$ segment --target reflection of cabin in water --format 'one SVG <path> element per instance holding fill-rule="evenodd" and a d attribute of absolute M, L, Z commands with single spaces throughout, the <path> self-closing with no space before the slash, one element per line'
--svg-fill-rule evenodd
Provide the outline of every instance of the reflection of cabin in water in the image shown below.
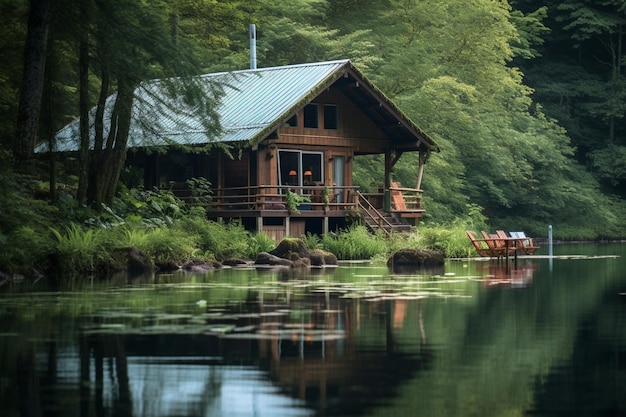
<path fill-rule="evenodd" d="M 260 297 L 264 302 L 253 301 L 228 308 L 214 308 L 211 314 L 194 317 L 184 314 L 165 314 L 155 317 L 148 315 L 142 326 L 137 326 L 137 316 L 124 314 L 102 317 L 96 314 L 93 325 L 86 325 L 81 338 L 81 377 L 84 384 L 91 384 L 101 390 L 93 399 L 94 390 L 81 390 L 81 401 L 104 409 L 103 399 L 115 397 L 116 384 L 110 384 L 111 392 L 102 391 L 106 380 L 125 382 L 127 390 L 119 392 L 125 407 L 133 408 L 133 403 L 141 404 L 152 399 L 157 405 L 164 398 L 190 405 L 206 404 L 232 383 L 244 385 L 264 383 L 265 379 L 232 381 L 215 378 L 216 368 L 259 370 L 280 394 L 299 400 L 322 415 L 362 414 L 364 410 L 388 401 L 406 381 L 432 366 L 434 353 L 426 343 L 419 300 L 413 300 L 414 309 L 407 313 L 405 299 L 379 298 L 366 301 L 328 296 L 323 292 L 315 292 L 303 297 L 287 297 L 283 294 L 271 291 Z M 203 385 L 204 379 L 212 383 L 213 394 L 195 397 L 188 392 L 182 393 L 178 385 Z M 420 344 L 409 349 L 399 341 L 408 335 L 419 335 Z M 168 379 L 168 370 L 185 369 L 180 381 Z M 378 324 L 360 326 L 364 316 Z M 260 386 L 257 395 L 274 391 Z M 402 330 L 398 319 L 412 323 Z M 190 375 L 200 379 L 192 381 Z"/>
<path fill-rule="evenodd" d="M 359 213 L 371 227 L 391 230 L 403 223 L 416 225 L 423 213 L 420 187 L 424 165 L 430 152 L 438 150 L 437 145 L 409 119 L 347 60 L 334 61 L 204 75 L 225 85 L 219 112 L 223 133 L 216 138 L 209 138 L 200 121 L 186 120 L 187 130 L 182 131 L 177 121 L 160 120 L 158 137 L 169 150 L 165 153 L 145 152 L 148 135 L 153 146 L 155 134 L 138 121 L 131 121 L 129 164 L 143 169 L 143 186 L 169 186 L 182 197 L 189 194 L 185 181 L 192 177 L 204 177 L 212 184 L 213 200 L 207 210 L 208 218 L 229 220 L 238 219 L 250 230 L 263 231 L 277 239 L 287 235 L 298 236 L 306 232 L 323 233 L 345 225 L 346 217 Z M 384 155 L 384 175 L 374 193 L 362 194 L 353 183 L 353 160 L 360 155 Z M 415 188 L 392 187 L 391 174 L 394 165 L 404 152 L 419 152 Z M 180 144 L 201 147 L 212 141 L 231 147 L 234 159 L 218 146 L 206 151 L 194 153 L 179 150 L 169 145 Z M 78 138 L 78 122 L 74 121 L 57 134 L 57 143 L 65 144 Z M 135 100 L 133 115 L 142 114 L 140 107 L 148 100 Z M 294 194 L 304 195 L 307 201 L 296 206 L 292 205 Z M 168 114 L 170 119 L 183 116 Z"/>

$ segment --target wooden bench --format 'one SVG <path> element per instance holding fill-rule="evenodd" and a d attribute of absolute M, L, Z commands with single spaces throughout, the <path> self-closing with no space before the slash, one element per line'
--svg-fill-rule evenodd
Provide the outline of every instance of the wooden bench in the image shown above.
<path fill-rule="evenodd" d="M 510 232 L 508 236 L 503 230 L 498 230 L 497 233 L 498 236 L 504 238 L 512 238 L 516 239 L 516 246 L 519 251 L 523 252 L 528 255 L 532 255 L 540 247 L 533 244 L 532 238 L 526 236 L 524 232 Z"/>
<path fill-rule="evenodd" d="M 477 239 L 472 231 L 465 231 L 468 237 L 479 255 L 485 257 L 503 257 L 506 253 L 506 248 L 500 248 L 495 245 L 495 241 L 498 239 L 491 238 Z"/>

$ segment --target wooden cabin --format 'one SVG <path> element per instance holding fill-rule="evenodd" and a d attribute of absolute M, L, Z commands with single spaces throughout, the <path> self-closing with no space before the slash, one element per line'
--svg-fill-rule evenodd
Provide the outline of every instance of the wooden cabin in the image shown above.
<path fill-rule="evenodd" d="M 299 236 L 308 232 L 319 234 L 343 227 L 350 216 L 362 217 L 372 229 L 380 228 L 386 231 L 416 225 L 423 213 L 420 186 L 425 162 L 430 152 L 438 151 L 437 145 L 409 119 L 348 60 L 332 61 L 203 75 L 226 86 L 219 110 L 222 133 L 216 137 L 204 136 L 201 124 L 183 131 L 173 123 L 160 123 L 159 138 L 165 138 L 156 146 L 166 146 L 169 150 L 164 153 L 146 152 L 146 143 L 155 146 L 154 133 L 138 122 L 132 121 L 127 163 L 142 169 L 144 187 L 171 187 L 182 199 L 190 195 L 185 180 L 194 177 L 204 177 L 212 184 L 212 203 L 206 208 L 209 219 L 241 222 L 250 230 L 266 233 L 277 240 L 285 236 Z M 373 154 L 384 155 L 384 174 L 374 193 L 364 194 L 353 184 L 352 169 L 355 158 Z M 414 187 L 401 188 L 390 180 L 394 165 L 404 152 L 418 152 L 420 157 Z M 172 143 L 202 147 L 209 143 L 218 143 L 234 150 L 232 158 L 220 145 L 205 151 L 191 153 L 172 147 Z M 56 135 L 58 143 L 67 143 L 78 138 L 78 122 L 74 121 Z M 136 100 L 135 106 L 145 106 L 148 100 Z M 142 114 L 141 108 L 133 114 Z"/>

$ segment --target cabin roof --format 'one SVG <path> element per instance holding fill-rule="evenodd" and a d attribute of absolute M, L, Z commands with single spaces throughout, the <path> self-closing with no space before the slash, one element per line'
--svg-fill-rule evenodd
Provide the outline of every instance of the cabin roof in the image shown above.
<path fill-rule="evenodd" d="M 281 127 L 296 112 L 333 84 L 341 89 L 391 140 L 408 149 L 438 150 L 437 144 L 406 116 L 348 60 L 332 61 L 207 74 L 202 76 L 203 80 L 221 84 L 224 92 L 217 110 L 222 131 L 216 134 L 205 128 L 201 118 L 192 116 L 192 112 L 181 101 L 174 106 L 161 104 L 159 99 L 165 96 L 159 90 L 162 86 L 159 79 L 144 83 L 135 90 L 128 147 L 160 146 L 176 144 L 185 145 L 197 145 L 209 143 L 239 143 L 250 146 L 257 144 Z M 78 150 L 79 138 L 79 119 L 77 118 L 56 133 L 56 151 L 65 152 Z M 105 109 L 105 138 L 115 98 L 115 93 L 107 99 Z M 92 144 L 93 140 L 93 121 L 95 114 L 95 107 L 90 113 Z M 48 150 L 45 143 L 36 150 L 40 152 Z"/>

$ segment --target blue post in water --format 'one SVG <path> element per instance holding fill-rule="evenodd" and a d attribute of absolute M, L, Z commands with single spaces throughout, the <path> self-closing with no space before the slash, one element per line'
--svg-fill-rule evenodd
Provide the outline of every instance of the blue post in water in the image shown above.
<path fill-rule="evenodd" d="M 552 230 L 552 225 L 549 225 L 548 230 L 548 235 L 549 255 L 549 269 L 551 273 L 553 270 L 553 251 Z"/>
<path fill-rule="evenodd" d="M 553 257 L 553 246 L 552 229 L 552 225 L 549 225 L 548 230 L 548 235 L 549 253 L 549 257 Z"/>

